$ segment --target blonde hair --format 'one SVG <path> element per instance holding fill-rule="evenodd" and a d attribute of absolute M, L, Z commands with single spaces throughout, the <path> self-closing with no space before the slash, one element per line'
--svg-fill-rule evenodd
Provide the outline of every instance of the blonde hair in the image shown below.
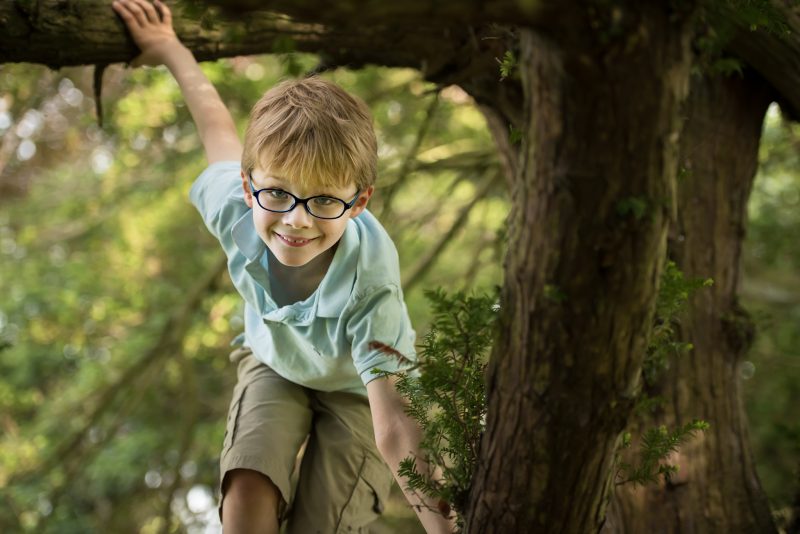
<path fill-rule="evenodd" d="M 351 95 L 335 84 L 317 77 L 309 77 L 304 79 L 283 81 L 266 92 L 252 109 L 245 135 L 242 162 L 243 171 L 247 174 L 258 168 L 290 180 L 302 186 L 321 187 L 346 187 L 353 182 L 362 191 L 374 184 L 376 178 L 377 154 L 377 142 L 369 109 L 363 100 Z"/>

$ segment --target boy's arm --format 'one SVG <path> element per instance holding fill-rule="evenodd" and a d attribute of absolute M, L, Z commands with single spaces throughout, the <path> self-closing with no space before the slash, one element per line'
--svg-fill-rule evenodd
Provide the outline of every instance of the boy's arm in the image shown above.
<path fill-rule="evenodd" d="M 381 377 L 367 383 L 367 390 L 378 449 L 390 467 L 403 492 L 415 511 L 428 534 L 451 533 L 456 529 L 454 516 L 448 520 L 439 509 L 439 502 L 430 497 L 413 492 L 407 488 L 408 481 L 398 475 L 400 461 L 409 456 L 415 457 L 418 471 L 424 473 L 428 468 L 428 464 L 422 460 L 423 457 L 419 448 L 422 432 L 417 422 L 405 413 L 405 401 L 395 388 L 396 377 Z"/>
<path fill-rule="evenodd" d="M 172 17 L 169 8 L 159 0 L 152 3 L 148 0 L 114 0 L 112 7 L 125 23 L 141 53 L 130 63 L 135 66 L 165 64 L 178 83 L 198 130 L 209 163 L 227 160 L 241 161 L 242 148 L 233 119 L 213 85 L 204 74 L 192 54 L 178 39 L 172 27 Z"/>

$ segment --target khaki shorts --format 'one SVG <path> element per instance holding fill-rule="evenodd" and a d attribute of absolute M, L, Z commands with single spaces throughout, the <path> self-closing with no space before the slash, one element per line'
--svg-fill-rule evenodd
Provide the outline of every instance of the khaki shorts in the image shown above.
<path fill-rule="evenodd" d="M 266 475 L 279 489 L 283 498 L 280 515 L 283 532 L 295 534 L 357 532 L 380 516 L 394 477 L 376 449 L 370 410 L 367 397 L 358 394 L 341 392 L 324 392 L 308 389 L 285 379 L 255 358 L 249 348 L 241 347 L 232 352 L 229 359 L 238 365 L 238 377 L 229 411 L 220 463 L 220 493 L 227 472 L 234 469 L 250 469 Z M 297 471 L 297 461 L 304 444 L 305 449 Z"/>

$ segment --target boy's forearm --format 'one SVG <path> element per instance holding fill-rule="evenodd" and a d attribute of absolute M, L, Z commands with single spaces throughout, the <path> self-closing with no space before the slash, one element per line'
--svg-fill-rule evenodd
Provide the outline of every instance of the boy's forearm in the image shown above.
<path fill-rule="evenodd" d="M 385 440 L 381 452 L 385 460 L 389 465 L 405 496 L 417 514 L 427 533 L 452 533 L 455 528 L 454 516 L 448 519 L 444 515 L 454 515 L 447 510 L 440 510 L 441 502 L 431 497 L 408 489 L 408 479 L 398 475 L 401 460 L 407 457 L 416 457 L 417 472 L 428 474 L 430 467 L 423 459 L 424 455 L 419 447 L 422 433 L 417 423 L 408 416 L 400 418 L 391 438 Z M 437 471 L 432 473 L 434 480 L 442 475 Z"/>
<path fill-rule="evenodd" d="M 455 517 L 445 517 L 447 511 L 438 509 L 440 504 L 437 500 L 408 489 L 408 480 L 398 475 L 400 463 L 403 459 L 410 456 L 416 458 L 418 471 L 426 474 L 429 468 L 420 449 L 420 442 L 422 438 L 422 431 L 417 422 L 405 413 L 405 401 L 396 388 L 397 377 L 388 377 L 372 380 L 367 385 L 367 390 L 378 449 L 392 471 L 407 499 L 417 514 L 428 534 L 441 534 L 455 532 Z M 434 478 L 439 479 L 439 473 L 433 473 Z"/>
<path fill-rule="evenodd" d="M 163 62 L 177 81 L 197 128 L 209 162 L 232 159 L 237 160 L 241 158 L 241 145 L 233 119 L 214 86 L 201 70 L 191 51 L 179 42 L 164 44 L 162 55 Z"/>

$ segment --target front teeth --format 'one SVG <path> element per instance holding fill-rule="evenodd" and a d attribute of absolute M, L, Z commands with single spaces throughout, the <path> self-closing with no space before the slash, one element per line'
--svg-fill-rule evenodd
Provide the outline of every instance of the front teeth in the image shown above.
<path fill-rule="evenodd" d="M 296 239 L 290 238 L 286 236 L 281 236 L 283 239 L 291 243 L 304 243 L 310 240 L 307 239 Z"/>

